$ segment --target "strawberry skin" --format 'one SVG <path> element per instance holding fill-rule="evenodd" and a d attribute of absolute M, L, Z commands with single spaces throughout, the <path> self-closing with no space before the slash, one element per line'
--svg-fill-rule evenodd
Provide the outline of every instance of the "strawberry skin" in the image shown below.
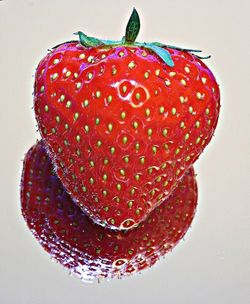
<path fill-rule="evenodd" d="M 219 108 L 219 89 L 214 77 L 207 67 L 194 55 L 182 51 L 169 49 L 175 64 L 174 68 L 167 67 L 157 56 L 137 47 L 85 48 L 74 43 L 68 43 L 57 48 L 46 56 L 37 67 L 35 89 L 35 110 L 39 128 L 53 159 L 57 173 L 66 188 L 80 207 L 88 213 L 96 222 L 107 225 L 112 228 L 124 229 L 133 227 L 142 220 L 169 195 L 178 181 L 199 156 L 212 137 L 217 123 Z"/>
<path fill-rule="evenodd" d="M 87 46 L 74 42 L 67 42 L 53 49 L 40 63 L 36 71 L 34 94 L 35 111 L 39 129 L 55 166 L 56 171 L 63 184 L 74 200 L 95 222 L 113 229 L 128 229 L 133 228 L 146 218 L 151 211 L 168 197 L 190 166 L 195 162 L 211 139 L 217 124 L 220 105 L 220 95 L 218 85 L 211 71 L 197 56 L 185 50 L 163 46 L 160 52 L 168 52 L 171 58 L 171 65 L 167 64 L 160 56 L 146 47 L 153 44 L 138 45 L 131 44 Z M 92 39 L 85 35 L 88 41 Z"/>
<path fill-rule="evenodd" d="M 21 195 L 22 213 L 29 228 L 42 246 L 51 256 L 84 280 L 92 280 L 105 277 L 109 278 L 126 276 L 152 266 L 159 258 L 171 250 L 182 238 L 191 224 L 197 205 L 197 188 L 193 167 L 189 169 L 169 198 L 153 211 L 146 220 L 136 228 L 130 231 L 113 231 L 102 227 L 93 223 L 72 200 L 59 179 L 55 174 L 52 163 L 46 151 L 45 144 L 41 140 L 29 150 L 25 157 L 21 185 Z"/>

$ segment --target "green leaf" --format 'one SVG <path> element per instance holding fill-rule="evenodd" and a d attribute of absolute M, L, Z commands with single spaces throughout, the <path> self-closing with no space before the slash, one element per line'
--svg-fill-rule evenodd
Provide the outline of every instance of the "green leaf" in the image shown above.
<path fill-rule="evenodd" d="M 194 49 L 184 48 L 171 45 L 166 45 L 166 47 L 173 49 L 180 50 L 180 51 L 195 52 L 202 52 L 202 50 L 198 50 Z"/>
<path fill-rule="evenodd" d="M 106 40 L 102 39 L 101 42 L 105 45 L 112 45 L 110 46 L 122 44 L 122 42 L 121 41 L 111 40 Z"/>
<path fill-rule="evenodd" d="M 199 56 L 195 54 L 194 55 L 200 59 L 210 59 L 211 57 L 211 55 L 205 56 Z"/>
<path fill-rule="evenodd" d="M 94 37 L 90 37 L 83 33 L 84 32 L 79 31 L 75 33 L 73 33 L 79 36 L 80 43 L 84 46 L 87 47 L 93 47 L 103 45 L 103 42 L 99 39 Z"/>
<path fill-rule="evenodd" d="M 202 50 L 198 50 L 194 49 L 184 48 L 171 45 L 167 45 L 159 42 L 153 42 L 150 44 L 152 44 L 156 46 L 163 47 L 167 47 L 172 49 L 181 50 L 179 51 L 195 52 L 202 52 Z"/>
<path fill-rule="evenodd" d="M 174 63 L 169 52 L 165 49 L 150 43 L 150 44 L 145 43 L 144 46 L 144 47 L 149 49 L 151 50 L 159 56 L 168 66 L 173 67 L 174 65 Z"/>
<path fill-rule="evenodd" d="M 134 8 L 131 15 L 126 28 L 125 39 L 126 42 L 129 43 L 133 43 L 136 39 L 138 35 L 140 28 L 140 21 L 138 13 L 135 8 Z"/>
<path fill-rule="evenodd" d="M 156 46 L 163 47 L 167 45 L 159 42 L 153 42 L 150 44 L 152 44 Z"/>

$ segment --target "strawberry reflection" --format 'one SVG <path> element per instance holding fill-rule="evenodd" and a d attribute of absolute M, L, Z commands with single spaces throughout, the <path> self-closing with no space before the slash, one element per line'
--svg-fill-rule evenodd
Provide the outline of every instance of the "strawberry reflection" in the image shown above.
<path fill-rule="evenodd" d="M 55 174 L 51 161 L 47 154 L 42 140 L 30 149 L 25 158 L 21 186 L 21 193 L 22 213 L 30 230 L 46 251 L 64 266 L 84 280 L 90 281 L 104 277 L 109 278 L 126 276 L 152 266 L 159 258 L 171 250 L 182 238 L 191 224 L 197 204 L 197 187 L 193 168 L 189 170 L 171 196 L 162 204 L 153 211 L 146 220 L 133 230 L 125 232 L 119 231 L 111 231 L 94 224 L 79 208 L 72 200 Z"/>

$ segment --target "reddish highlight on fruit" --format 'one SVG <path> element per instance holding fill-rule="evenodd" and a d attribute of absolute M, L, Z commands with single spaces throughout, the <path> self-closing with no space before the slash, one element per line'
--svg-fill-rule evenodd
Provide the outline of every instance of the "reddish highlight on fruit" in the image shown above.
<path fill-rule="evenodd" d="M 135 41 L 139 31 L 140 23 L 138 13 L 134 9 L 122 41 L 112 41 L 90 37 L 79 31 L 79 40 L 64 43 L 52 49 L 41 61 L 36 69 L 34 92 L 34 107 L 39 129 L 54 166 L 56 173 L 72 198 L 85 213 L 97 224 L 116 230 L 127 230 L 135 228 L 158 206 L 170 195 L 186 172 L 199 157 L 211 140 L 217 124 L 220 106 L 220 96 L 219 87 L 212 72 L 196 53 L 200 50 L 186 49 L 160 43 L 142 43 Z"/>
<path fill-rule="evenodd" d="M 50 158 L 46 150 L 46 146 L 42 140 L 29 150 L 25 157 L 21 185 L 21 206 L 23 216 L 29 228 L 44 249 L 58 262 L 85 281 L 90 281 L 103 278 L 119 278 L 133 274 L 150 267 L 162 256 L 171 251 L 174 247 L 183 237 L 190 226 L 196 209 L 197 201 L 197 188 L 194 171 L 192 167 L 187 171 L 172 194 L 158 207 L 136 228 L 127 232 L 109 230 L 93 223 L 74 202 L 56 175 Z M 108 213 L 108 206 L 103 207 Z M 132 207 L 133 201 L 128 206 Z"/>

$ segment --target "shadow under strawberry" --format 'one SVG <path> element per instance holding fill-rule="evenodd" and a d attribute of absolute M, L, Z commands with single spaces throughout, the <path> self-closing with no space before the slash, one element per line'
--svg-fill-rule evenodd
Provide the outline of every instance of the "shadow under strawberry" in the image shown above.
<path fill-rule="evenodd" d="M 21 185 L 21 203 L 22 213 L 27 224 L 32 233 L 47 252 L 61 264 L 84 280 L 92 281 L 97 278 L 109 278 L 126 276 L 151 266 L 162 256 L 171 250 L 182 238 L 191 224 L 197 205 L 197 186 L 193 168 L 189 169 L 171 196 L 151 213 L 148 218 L 135 229 L 128 231 L 113 231 L 94 224 L 72 200 L 54 172 L 53 166 L 42 141 L 40 141 L 29 150 L 25 157 Z"/>

